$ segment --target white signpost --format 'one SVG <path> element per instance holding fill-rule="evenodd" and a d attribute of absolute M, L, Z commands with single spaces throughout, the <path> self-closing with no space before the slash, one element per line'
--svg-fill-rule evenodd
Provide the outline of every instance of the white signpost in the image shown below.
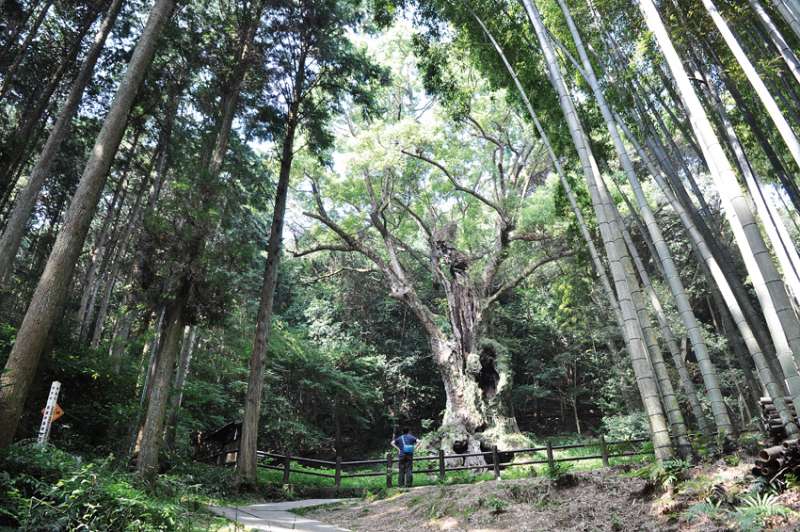
<path fill-rule="evenodd" d="M 54 381 L 51 386 L 47 402 L 43 413 L 43 417 L 38 436 L 38 444 L 42 445 L 46 444 L 49 438 L 53 418 L 53 414 L 56 407 L 61 385 L 59 381 Z"/>

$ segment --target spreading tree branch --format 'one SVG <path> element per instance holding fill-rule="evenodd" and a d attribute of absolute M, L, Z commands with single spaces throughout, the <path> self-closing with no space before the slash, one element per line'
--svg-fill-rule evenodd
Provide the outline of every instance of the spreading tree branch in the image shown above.
<path fill-rule="evenodd" d="M 354 247 L 347 245 L 324 244 L 303 250 L 295 250 L 291 252 L 293 257 L 297 258 L 325 251 L 331 251 L 352 252 L 357 251 Z"/>
<path fill-rule="evenodd" d="M 504 217 L 504 213 L 499 206 L 475 190 L 467 188 L 461 185 L 447 169 L 442 164 L 423 155 L 422 154 L 410 152 L 406 150 L 401 150 L 402 153 L 410 157 L 418 159 L 426 162 L 437 168 L 444 173 L 456 190 L 471 195 L 497 212 L 502 217 Z"/>
<path fill-rule="evenodd" d="M 501 296 L 508 291 L 516 287 L 539 268 L 546 264 L 569 256 L 573 256 L 576 252 L 569 250 L 565 250 L 557 254 L 548 256 L 536 261 L 532 261 L 515 276 L 508 280 L 502 285 L 490 296 L 486 300 L 484 304 L 487 307 L 493 303 Z"/>

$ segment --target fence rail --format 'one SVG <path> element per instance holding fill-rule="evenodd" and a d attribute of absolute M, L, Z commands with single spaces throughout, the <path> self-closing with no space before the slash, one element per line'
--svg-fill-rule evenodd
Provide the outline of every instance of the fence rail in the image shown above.
<path fill-rule="evenodd" d="M 436 454 L 413 457 L 416 464 L 425 463 L 425 469 L 415 468 L 414 472 L 420 474 L 437 473 L 440 481 L 444 481 L 449 473 L 468 470 L 482 470 L 487 473 L 491 473 L 499 480 L 502 470 L 531 465 L 547 465 L 553 469 L 558 463 L 601 460 L 604 467 L 609 467 L 609 459 L 651 454 L 652 450 L 645 450 L 640 444 L 650 441 L 649 438 L 607 441 L 602 436 L 595 441 L 577 444 L 553 445 L 550 441 L 544 446 L 499 451 L 495 446 L 490 451 L 462 454 L 446 454 L 441 450 Z M 338 456 L 334 461 L 270 452 L 258 451 L 259 467 L 283 472 L 283 483 L 288 484 L 293 473 L 332 479 L 336 488 L 340 488 L 342 480 L 352 478 L 386 477 L 386 487 L 392 487 L 397 471 L 397 460 L 392 452 L 386 454 L 385 459 L 343 460 Z M 238 441 L 236 446 L 205 456 L 204 461 L 218 459 L 217 463 L 231 465 L 235 464 L 238 451 Z M 576 449 L 593 449 L 595 453 L 555 458 L 555 452 Z M 484 457 L 486 465 L 465 464 L 466 458 Z M 743 430 L 739 434 L 763 432 L 759 430 Z M 318 471 L 323 468 L 334 469 L 333 473 Z M 689 440 L 702 435 L 688 434 Z M 543 453 L 545 458 L 536 457 L 535 453 Z M 356 468 L 373 470 L 349 471 Z M 430 466 L 429 462 L 435 462 L 434 467 Z M 304 468 L 292 467 L 293 464 Z"/>
<path fill-rule="evenodd" d="M 581 444 L 553 445 L 549 442 L 543 447 L 533 447 L 500 451 L 495 446 L 489 451 L 461 454 L 446 454 L 441 450 L 436 454 L 413 457 L 414 464 L 426 463 L 423 469 L 415 468 L 414 473 L 421 474 L 437 473 L 440 481 L 444 481 L 449 473 L 468 470 L 482 470 L 487 473 L 493 473 L 495 479 L 499 479 L 502 470 L 531 465 L 547 465 L 553 469 L 559 463 L 601 459 L 603 467 L 609 467 L 609 459 L 614 458 L 648 455 L 652 452 L 636 446 L 648 441 L 648 438 L 613 441 L 607 441 L 601 436 L 598 440 Z M 394 453 L 388 452 L 385 458 L 362 460 L 342 460 L 340 456 L 333 460 L 323 460 L 270 452 L 258 451 L 259 467 L 283 472 L 283 483 L 288 484 L 293 473 L 333 479 L 335 487 L 339 488 L 343 479 L 377 477 L 386 476 L 386 487 L 392 487 L 395 478 L 398 474 Z M 581 449 L 600 449 L 600 453 L 556 458 L 555 451 Z M 467 464 L 463 462 L 468 458 L 483 457 L 486 464 Z M 333 474 L 312 470 L 316 465 L 335 469 Z M 380 470 L 364 471 L 347 471 L 352 469 L 365 467 L 380 468 Z M 532 455 L 545 452 L 546 459 L 526 455 Z M 436 462 L 436 466 L 430 467 L 429 462 Z M 292 466 L 306 466 L 303 470 Z M 515 461 L 518 456 L 521 460 Z"/>

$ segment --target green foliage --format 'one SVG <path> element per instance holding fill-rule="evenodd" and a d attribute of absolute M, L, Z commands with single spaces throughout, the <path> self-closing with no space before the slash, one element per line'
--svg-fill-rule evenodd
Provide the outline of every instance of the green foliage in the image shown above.
<path fill-rule="evenodd" d="M 793 473 L 788 473 L 784 476 L 784 480 L 787 488 L 791 489 L 796 490 L 800 489 L 800 478 L 797 474 Z"/>
<path fill-rule="evenodd" d="M 548 465 L 545 475 L 552 481 L 559 483 L 565 477 L 571 473 L 569 472 L 573 469 L 573 465 L 567 462 L 554 462 L 552 465 Z"/>
<path fill-rule="evenodd" d="M 707 499 L 702 502 L 694 504 L 687 509 L 683 514 L 685 519 L 690 522 L 694 521 L 702 517 L 706 517 L 712 520 L 718 519 L 725 515 L 725 511 L 722 507 L 722 501 L 717 501 L 715 502 Z"/>
<path fill-rule="evenodd" d="M 791 510 L 778 502 L 776 494 L 765 493 L 761 494 L 752 494 L 743 496 L 740 504 L 733 513 L 733 517 L 742 531 L 758 531 L 762 530 L 766 519 L 773 516 L 786 516 L 791 514 Z"/>
<path fill-rule="evenodd" d="M 728 465 L 733 467 L 738 466 L 741 461 L 741 457 L 737 454 L 732 454 L 728 455 L 725 455 L 723 458 L 724 462 Z"/>
<path fill-rule="evenodd" d="M 0 522 L 26 530 L 39 530 L 43 528 L 135 531 L 188 530 L 190 525 L 184 518 L 187 511 L 175 502 L 173 495 L 170 501 L 154 498 L 130 481 L 130 476 L 115 471 L 111 459 L 85 463 L 52 447 L 41 448 L 28 445 L 15 445 L 4 451 L 0 457 L 0 509 Z"/>
<path fill-rule="evenodd" d="M 662 489 L 673 489 L 680 481 L 684 480 L 686 472 L 693 466 L 689 461 L 678 459 L 673 459 L 660 462 L 654 462 L 629 473 L 631 476 L 645 479 Z"/>
<path fill-rule="evenodd" d="M 486 499 L 479 499 L 477 504 L 484 506 L 490 510 L 493 514 L 497 515 L 506 511 L 507 507 L 509 506 L 509 502 L 494 495 Z"/>
<path fill-rule="evenodd" d="M 628 414 L 611 416 L 605 416 L 602 421 L 602 429 L 608 440 L 626 440 L 647 437 L 649 426 L 646 415 L 642 412 L 633 412 Z"/>

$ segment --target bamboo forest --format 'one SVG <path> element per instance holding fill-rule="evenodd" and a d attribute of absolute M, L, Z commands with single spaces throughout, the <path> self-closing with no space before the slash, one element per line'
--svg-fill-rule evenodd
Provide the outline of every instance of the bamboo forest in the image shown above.
<path fill-rule="evenodd" d="M 623 531 L 800 530 L 800 39 L 800 0 L 0 0 L 0 531 Z"/>

